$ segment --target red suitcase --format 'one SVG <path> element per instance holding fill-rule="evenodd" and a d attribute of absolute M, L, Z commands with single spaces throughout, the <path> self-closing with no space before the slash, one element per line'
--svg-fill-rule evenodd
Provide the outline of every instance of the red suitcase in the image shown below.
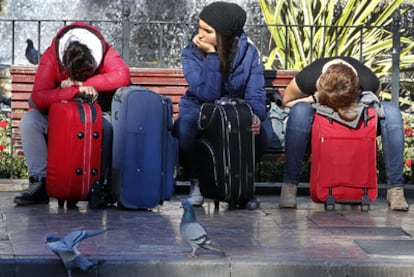
<path fill-rule="evenodd" d="M 88 200 L 88 194 L 91 187 L 95 182 L 99 182 L 101 161 L 102 123 L 102 112 L 99 105 L 85 102 L 69 101 L 51 104 L 48 115 L 49 120 L 48 133 L 48 158 L 46 184 L 48 195 L 59 200 L 76 201 Z"/>
<path fill-rule="evenodd" d="M 335 203 L 357 204 L 361 204 L 361 210 L 368 211 L 371 202 L 375 200 L 377 196 L 376 150 L 377 114 L 375 108 L 369 108 L 365 110 L 356 129 L 353 129 L 326 117 L 316 113 L 312 127 L 311 152 L 311 161 L 310 194 L 312 200 L 317 203 L 325 203 L 325 210 L 333 210 Z"/>

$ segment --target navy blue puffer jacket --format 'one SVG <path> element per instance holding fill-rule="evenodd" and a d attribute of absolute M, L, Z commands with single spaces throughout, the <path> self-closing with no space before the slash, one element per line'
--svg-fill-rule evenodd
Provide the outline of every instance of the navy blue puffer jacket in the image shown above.
<path fill-rule="evenodd" d="M 257 49 L 248 39 L 244 31 L 238 39 L 238 48 L 233 61 L 233 67 L 228 79 L 223 85 L 219 59 L 217 53 L 208 54 L 204 57 L 202 53 L 191 40 L 188 46 L 183 49 L 182 54 L 182 61 L 183 71 L 189 87 L 185 94 L 181 99 L 179 106 L 180 113 L 198 113 L 201 104 L 205 102 L 213 102 L 223 96 L 236 97 L 244 99 L 249 102 L 255 114 L 263 121 L 266 117 L 265 103 L 266 99 L 266 93 L 264 87 L 264 70 Z"/>

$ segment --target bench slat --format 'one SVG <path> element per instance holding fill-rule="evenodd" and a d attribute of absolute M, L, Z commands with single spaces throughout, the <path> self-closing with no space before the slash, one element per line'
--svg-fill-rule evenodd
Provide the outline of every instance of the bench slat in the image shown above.
<path fill-rule="evenodd" d="M 188 84 L 181 69 L 153 68 L 136 68 L 132 67 L 130 70 L 131 84 L 145 87 L 158 93 L 170 97 L 173 103 L 174 120 L 178 115 L 178 103 L 188 87 Z M 20 121 L 24 113 L 29 108 L 27 100 L 30 96 L 32 91 L 37 69 L 37 66 L 26 66 L 12 65 L 10 69 L 12 88 L 12 142 L 15 147 L 17 153 L 22 154 L 20 131 L 18 127 Z M 267 92 L 273 92 L 278 91 L 283 94 L 286 87 L 296 75 L 298 71 L 290 70 L 282 70 L 278 71 L 272 70 L 265 70 L 264 74 L 265 80 L 265 87 Z M 261 161 L 284 161 L 284 149 L 269 149 L 265 154 Z"/>

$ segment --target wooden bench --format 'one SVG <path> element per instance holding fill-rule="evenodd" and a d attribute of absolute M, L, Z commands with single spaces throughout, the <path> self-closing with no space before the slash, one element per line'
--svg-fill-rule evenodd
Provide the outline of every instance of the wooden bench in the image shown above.
<path fill-rule="evenodd" d="M 178 103 L 181 97 L 185 92 L 188 85 L 184 77 L 181 69 L 138 68 L 130 68 L 131 79 L 132 85 L 140 85 L 161 94 L 166 95 L 171 98 L 174 106 L 174 115 L 177 116 L 178 110 Z M 23 155 L 21 143 L 20 131 L 18 125 L 24 113 L 28 108 L 28 99 L 32 90 L 36 72 L 38 66 L 23 66 L 11 65 L 10 70 L 12 89 L 12 141 L 16 154 Z M 283 94 L 286 87 L 292 79 L 297 73 L 297 71 L 289 70 L 265 70 L 266 91 L 272 93 L 278 90 Z M 284 153 L 283 149 L 269 149 L 263 157 L 262 161 L 284 161 Z"/>

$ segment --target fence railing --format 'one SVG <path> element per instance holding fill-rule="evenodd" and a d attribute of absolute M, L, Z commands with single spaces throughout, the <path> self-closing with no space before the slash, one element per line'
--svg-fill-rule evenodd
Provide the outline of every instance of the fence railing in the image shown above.
<path fill-rule="evenodd" d="M 105 37 L 121 54 L 128 65 L 134 67 L 172 67 L 177 68 L 181 67 L 180 60 L 181 50 L 188 42 L 196 26 L 196 23 L 165 22 L 159 21 L 131 21 L 129 8 L 125 6 L 122 11 L 122 17 L 118 20 L 87 20 L 88 23 L 97 27 L 101 30 Z M 36 48 L 44 51 L 50 44 L 57 31 L 62 27 L 77 20 L 62 19 L 50 20 L 0 19 L 0 30 L 7 30 L 2 35 L 2 46 L 0 46 L 0 64 L 21 64 L 27 63 L 24 57 L 24 52 L 27 38 L 31 38 Z M 393 101 L 398 101 L 399 87 L 399 73 L 400 37 L 399 19 L 395 16 L 392 27 L 393 37 L 393 46 L 389 52 L 392 57 L 392 70 L 391 75 Z M 256 45 L 264 59 L 269 56 L 274 44 L 270 35 L 267 24 L 257 24 L 255 25 L 247 25 L 245 29 L 251 39 Z M 385 28 L 381 26 L 325 26 L 331 28 L 350 28 L 361 30 L 361 38 L 359 42 L 360 49 L 359 54 L 362 61 L 363 47 L 362 29 L 367 28 Z M 293 26 L 281 25 L 280 30 L 288 36 L 288 28 L 292 28 Z M 283 69 L 288 69 L 287 61 L 279 61 L 278 65 Z M 294 26 L 295 28 L 309 28 L 311 33 L 315 26 Z"/>
<path fill-rule="evenodd" d="M 132 67 L 172 67 L 177 68 L 181 67 L 180 57 L 182 49 L 188 42 L 196 27 L 196 23 L 152 21 L 135 21 L 130 19 L 130 13 L 128 7 L 123 7 L 122 16 L 119 20 L 87 20 L 88 23 L 99 28 L 105 37 L 121 54 L 126 63 Z M 4 30 L 0 35 L 2 42 L 0 49 L 0 64 L 27 64 L 24 53 L 26 45 L 26 39 L 32 39 L 36 48 L 42 52 L 49 46 L 57 31 L 62 27 L 78 20 L 61 19 L 51 20 L 0 19 L 0 30 Z M 389 52 L 392 57 L 391 87 L 392 93 L 392 101 L 398 102 L 399 90 L 399 75 L 400 37 L 399 18 L 395 17 L 392 24 L 393 45 Z M 264 24 L 246 25 L 246 31 L 259 50 L 264 61 L 269 56 L 271 51 L 275 46 L 267 26 Z M 356 28 L 361 31 L 361 37 L 359 43 L 359 60 L 363 59 L 363 42 L 362 29 L 367 28 L 385 28 L 382 26 L 335 26 L 338 28 Z M 293 27 L 300 28 L 308 28 L 312 31 L 316 26 L 294 26 L 280 25 L 281 32 L 288 36 L 288 29 Z M 281 69 L 289 69 L 287 60 L 277 62 Z M 331 28 L 336 28 L 333 26 L 325 26 Z M 286 53 L 290 49 L 285 49 Z"/>

